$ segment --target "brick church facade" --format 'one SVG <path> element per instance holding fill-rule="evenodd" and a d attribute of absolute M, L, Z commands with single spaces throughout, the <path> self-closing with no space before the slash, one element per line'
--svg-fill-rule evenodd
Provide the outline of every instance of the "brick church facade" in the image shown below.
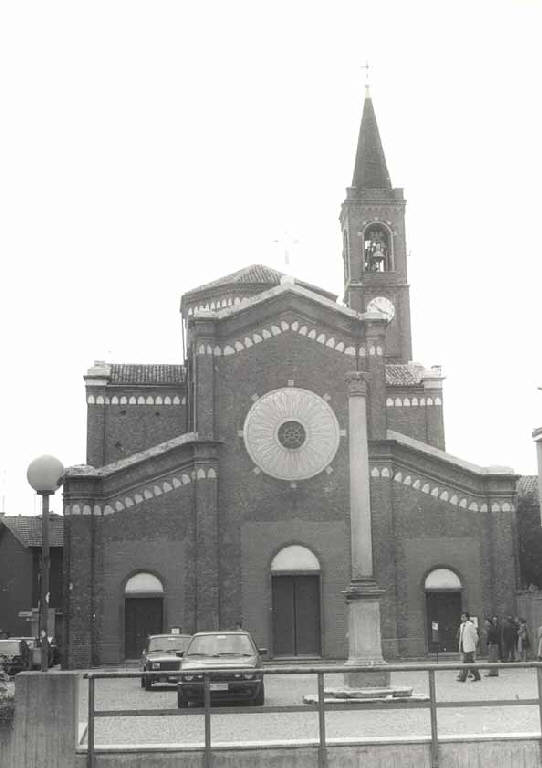
<path fill-rule="evenodd" d="M 344 305 L 327 291 L 258 264 L 183 294 L 181 305 L 187 353 L 180 365 L 135 365 L 96 363 L 85 375 L 88 415 L 86 464 L 68 469 L 64 486 L 65 662 L 68 667 L 85 667 L 137 657 L 146 634 L 180 626 L 186 631 L 233 627 L 240 622 L 273 657 L 345 658 L 348 652 L 346 591 L 352 577 L 352 514 L 358 493 L 367 496 L 370 512 L 374 581 L 383 592 L 379 603 L 383 656 L 421 656 L 428 651 L 437 623 L 441 650 L 455 650 L 454 638 L 461 608 L 477 616 L 514 612 L 517 575 L 515 492 L 517 477 L 507 468 L 481 468 L 445 453 L 441 370 L 412 363 L 404 193 L 391 185 L 371 98 L 366 94 L 352 181 L 341 210 L 344 270 Z M 368 449 L 367 473 L 353 471 L 351 457 L 359 448 L 352 415 L 364 413 L 362 429 Z M 355 410 L 353 381 L 364 381 L 364 411 Z"/>

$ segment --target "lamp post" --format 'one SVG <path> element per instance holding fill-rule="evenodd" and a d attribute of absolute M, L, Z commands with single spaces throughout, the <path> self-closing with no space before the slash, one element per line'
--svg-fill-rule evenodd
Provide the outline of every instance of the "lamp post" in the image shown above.
<path fill-rule="evenodd" d="M 48 669 L 48 636 L 49 578 L 50 555 L 49 550 L 49 496 L 54 493 L 61 484 L 64 468 L 61 462 L 53 456 L 43 455 L 31 462 L 27 471 L 27 480 L 32 487 L 42 498 L 42 543 L 40 571 L 39 631 L 41 650 L 41 671 L 45 673 Z"/>

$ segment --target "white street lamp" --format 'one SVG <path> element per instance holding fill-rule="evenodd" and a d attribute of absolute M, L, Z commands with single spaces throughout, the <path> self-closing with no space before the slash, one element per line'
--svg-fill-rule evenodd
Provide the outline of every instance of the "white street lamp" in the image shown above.
<path fill-rule="evenodd" d="M 48 639 L 47 635 L 49 596 L 49 572 L 50 564 L 49 541 L 49 496 L 54 493 L 62 483 L 64 468 L 61 462 L 53 456 L 43 455 L 32 461 L 27 470 L 27 480 L 32 487 L 42 498 L 42 548 L 40 570 L 39 634 L 41 646 L 41 670 L 45 673 L 48 669 Z"/>

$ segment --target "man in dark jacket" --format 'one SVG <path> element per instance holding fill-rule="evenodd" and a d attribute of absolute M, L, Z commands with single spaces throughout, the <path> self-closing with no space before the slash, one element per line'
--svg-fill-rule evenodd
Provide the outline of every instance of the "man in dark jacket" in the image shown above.
<path fill-rule="evenodd" d="M 508 661 L 515 662 L 515 651 L 517 643 L 517 627 L 512 616 L 508 616 L 504 622 L 502 630 L 503 652 L 503 661 L 508 662 Z"/>
<path fill-rule="evenodd" d="M 485 623 L 486 641 L 488 652 L 488 662 L 494 663 L 500 661 L 500 628 L 498 624 L 497 616 L 492 619 L 486 618 Z M 487 677 L 498 676 L 498 669 L 491 669 L 484 675 Z"/>

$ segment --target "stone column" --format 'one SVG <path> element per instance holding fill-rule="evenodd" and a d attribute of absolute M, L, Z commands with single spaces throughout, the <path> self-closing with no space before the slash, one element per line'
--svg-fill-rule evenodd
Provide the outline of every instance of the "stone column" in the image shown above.
<path fill-rule="evenodd" d="M 366 401 L 367 397 L 367 373 L 356 371 L 346 374 L 348 390 L 350 502 L 352 575 L 350 584 L 345 593 L 348 612 L 348 656 L 347 665 L 383 665 L 380 624 L 380 598 L 384 591 L 377 587 L 374 577 L 370 496 L 370 483 Z M 389 685 L 389 673 L 383 672 L 345 673 L 345 684 L 350 687 L 385 686 Z"/>

